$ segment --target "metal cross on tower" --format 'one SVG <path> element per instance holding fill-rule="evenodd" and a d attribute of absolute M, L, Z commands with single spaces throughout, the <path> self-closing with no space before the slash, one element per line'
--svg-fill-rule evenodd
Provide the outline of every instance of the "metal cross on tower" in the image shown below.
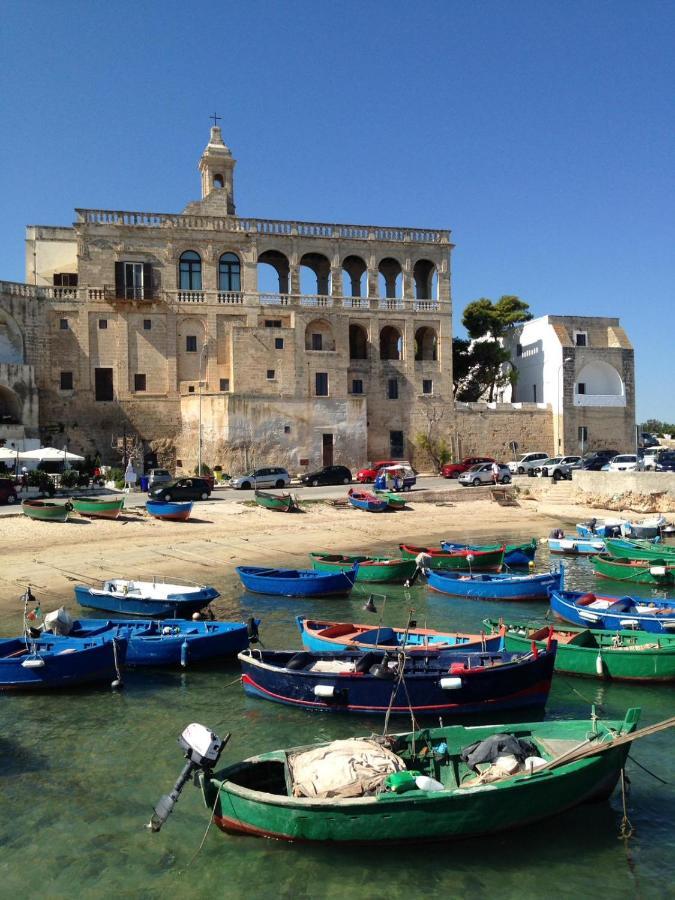
<path fill-rule="evenodd" d="M 217 115 L 214 111 L 214 113 L 212 116 L 208 117 L 214 121 L 214 126 L 217 126 L 217 122 L 223 118 L 218 116 Z"/>

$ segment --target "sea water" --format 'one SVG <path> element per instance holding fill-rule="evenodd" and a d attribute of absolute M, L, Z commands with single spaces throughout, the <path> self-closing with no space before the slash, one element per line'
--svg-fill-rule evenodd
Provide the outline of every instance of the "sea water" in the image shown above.
<path fill-rule="evenodd" d="M 297 844 L 225 835 L 212 825 L 198 790 L 188 784 L 171 817 L 158 835 L 146 829 L 155 802 L 170 790 L 183 764 L 177 736 L 193 720 L 232 737 L 221 760 L 225 764 L 258 752 L 305 743 L 381 731 L 381 719 L 306 712 L 244 696 L 236 660 L 188 670 L 134 670 L 124 673 L 124 690 L 114 691 L 106 686 L 37 695 L 0 695 L 0 896 L 180 898 L 215 896 L 258 898 L 381 898 L 442 897 L 671 896 L 675 877 L 675 732 L 664 732 L 635 743 L 630 756 L 670 784 L 664 785 L 629 760 L 628 814 L 635 831 L 629 842 L 618 838 L 623 806 L 619 789 L 609 802 L 587 805 L 517 831 L 460 842 L 371 847 Z M 358 586 L 351 598 L 302 601 L 245 594 L 231 573 L 213 581 L 223 594 L 216 606 L 219 618 L 242 620 L 253 614 L 261 619 L 261 639 L 268 648 L 300 648 L 295 616 L 403 625 L 411 614 L 420 626 L 478 632 L 485 617 L 527 620 L 545 616 L 547 603 L 499 603 L 456 599 L 432 592 L 419 582 L 410 591 L 393 585 Z M 642 706 L 642 726 L 674 714 L 673 686 L 633 686 L 555 675 L 546 715 L 553 718 L 587 718 L 593 703 L 602 718 L 622 718 L 628 706 Z M 587 559 L 565 560 L 569 587 L 599 590 Z M 544 571 L 549 561 L 546 548 L 539 548 L 537 571 Z M 375 615 L 362 609 L 368 594 L 374 593 Z M 408 730 L 409 718 L 394 719 L 395 730 Z M 632 592 L 655 597 L 659 592 L 643 586 Z M 605 582 L 606 592 L 625 593 L 622 586 Z M 18 603 L 15 631 L 21 627 Z"/>

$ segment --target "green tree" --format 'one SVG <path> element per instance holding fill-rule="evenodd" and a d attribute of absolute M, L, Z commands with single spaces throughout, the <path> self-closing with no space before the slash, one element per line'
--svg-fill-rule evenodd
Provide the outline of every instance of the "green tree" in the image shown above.
<path fill-rule="evenodd" d="M 486 394 L 491 402 L 497 390 L 515 382 L 516 373 L 510 361 L 510 354 L 504 347 L 504 342 L 513 328 L 532 318 L 528 304 L 513 295 L 504 295 L 495 303 L 487 298 L 481 298 L 468 304 L 463 313 L 462 323 L 470 337 L 470 341 L 459 338 L 453 339 L 453 376 L 455 399 L 466 402 L 475 402 Z"/>

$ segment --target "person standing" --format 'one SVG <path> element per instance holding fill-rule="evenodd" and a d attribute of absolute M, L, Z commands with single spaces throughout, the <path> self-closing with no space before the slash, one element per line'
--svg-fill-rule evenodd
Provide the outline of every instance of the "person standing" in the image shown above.
<path fill-rule="evenodd" d="M 124 474 L 125 488 L 125 492 L 129 493 L 135 489 L 137 479 L 137 475 L 134 469 L 131 461 L 129 461 Z"/>
<path fill-rule="evenodd" d="M 499 464 L 494 460 L 491 467 L 493 484 L 496 485 L 498 484 L 499 478 L 500 469 Z"/>

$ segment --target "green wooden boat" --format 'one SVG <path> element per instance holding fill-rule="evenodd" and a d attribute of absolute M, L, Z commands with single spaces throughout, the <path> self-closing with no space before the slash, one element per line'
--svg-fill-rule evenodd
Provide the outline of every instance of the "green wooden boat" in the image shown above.
<path fill-rule="evenodd" d="M 256 490 L 254 496 L 255 502 L 261 507 L 275 511 L 286 512 L 291 512 L 298 509 L 297 503 L 295 499 L 290 493 L 286 493 L 279 495 L 267 492 Z"/>
<path fill-rule="evenodd" d="M 117 519 L 124 506 L 124 496 L 119 497 L 73 497 L 72 502 L 74 511 L 85 517 L 92 518 L 96 518 Z"/>
<path fill-rule="evenodd" d="M 359 564 L 356 578 L 356 582 L 381 583 L 393 582 L 402 584 L 412 576 L 416 568 L 415 560 L 398 558 L 343 555 L 313 552 L 309 554 L 314 569 L 320 571 L 349 571 L 355 563 Z"/>
<path fill-rule="evenodd" d="M 390 509 L 399 510 L 403 509 L 406 505 L 406 499 L 400 494 L 390 491 L 382 491 L 376 490 L 375 493 L 377 496 L 387 500 L 388 506 Z"/>
<path fill-rule="evenodd" d="M 632 584 L 636 583 L 657 585 L 661 586 L 675 584 L 675 560 L 661 558 L 657 559 L 615 559 L 607 554 L 600 554 L 590 557 L 590 561 L 596 575 L 601 577 Z"/>
<path fill-rule="evenodd" d="M 434 570 L 442 570 L 476 572 L 486 571 L 491 572 L 500 572 L 503 563 L 505 547 L 501 545 L 498 549 L 482 550 L 465 549 L 444 551 L 437 548 L 416 546 L 402 543 L 399 547 L 403 558 L 416 560 L 420 554 L 424 554 L 424 567 Z"/>
<path fill-rule="evenodd" d="M 506 651 L 526 652 L 534 641 L 540 649 L 545 649 L 550 631 L 557 644 L 555 670 L 562 673 L 608 680 L 633 681 L 653 683 L 675 681 L 675 636 L 652 633 L 640 630 L 620 630 L 613 632 L 570 625 L 543 626 L 502 622 L 486 619 L 483 624 L 494 634 L 505 628 L 504 642 Z"/>
<path fill-rule="evenodd" d="M 465 728 L 458 725 L 372 739 L 358 739 L 356 745 L 372 747 L 373 761 L 368 786 L 354 779 L 353 769 L 341 781 L 336 764 L 339 752 L 348 761 L 353 743 L 343 741 L 269 752 L 237 762 L 215 775 L 207 769 L 200 776 L 203 798 L 217 826 L 226 832 L 300 841 L 387 843 L 456 839 L 503 831 L 551 817 L 585 802 L 608 798 L 614 788 L 624 764 L 641 710 L 629 709 L 623 721 L 569 720 Z M 508 734 L 534 743 L 538 760 L 510 774 L 485 765 L 470 768 L 460 755 L 469 745 L 497 734 Z M 328 771 L 333 785 L 330 796 L 300 772 L 304 752 L 315 750 L 322 760 L 313 771 Z M 392 761 L 382 749 L 383 741 L 394 756 Z"/>
<path fill-rule="evenodd" d="M 63 502 L 32 499 L 22 501 L 22 512 L 30 518 L 42 521 L 61 522 L 66 522 L 72 506 L 69 502 L 61 503 Z"/>
<path fill-rule="evenodd" d="M 645 540 L 635 540 L 606 538 L 605 542 L 607 554 L 616 559 L 663 560 L 675 561 L 675 547 L 658 544 Z"/>

